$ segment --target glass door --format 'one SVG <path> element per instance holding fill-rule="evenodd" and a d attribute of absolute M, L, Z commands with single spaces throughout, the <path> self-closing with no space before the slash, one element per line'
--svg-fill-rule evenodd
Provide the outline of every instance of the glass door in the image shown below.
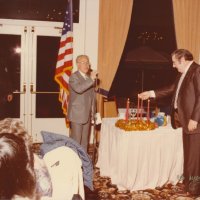
<path fill-rule="evenodd" d="M 59 22 L 57 27 L 53 24 L 46 22 L 42 22 L 32 25 L 29 20 L 28 22 L 24 21 L 25 22 L 18 25 L 8 24 L 10 25 L 3 24 L 0 27 L 0 50 L 1 66 L 4 66 L 9 73 L 9 77 L 12 83 L 13 93 L 13 100 L 9 103 L 7 102 L 5 106 L 6 111 L 5 113 L 5 117 L 18 118 L 23 121 L 30 135 L 32 135 L 34 142 L 42 142 L 40 131 L 43 130 L 64 134 L 68 134 L 68 129 L 66 128 L 65 121 L 61 108 L 61 104 L 58 100 L 59 88 L 57 84 L 54 80 L 54 75 L 61 31 L 60 24 Z"/>
<path fill-rule="evenodd" d="M 30 81 L 31 107 L 30 114 L 31 112 L 31 117 L 32 131 L 36 133 L 36 138 L 40 140 L 40 131 L 45 130 L 57 133 L 66 134 L 66 130 L 67 131 L 61 107 L 61 103 L 58 101 L 59 89 L 58 84 L 55 82 L 54 77 L 56 63 L 59 46 L 61 31 L 61 29 L 57 27 L 42 27 L 36 26 L 32 28 L 32 42 L 33 40 L 32 56 L 33 60 L 30 60 L 31 71 L 30 74 Z"/>
<path fill-rule="evenodd" d="M 24 54 L 26 47 L 27 27 L 19 27 L 21 26 L 13 27 L 5 24 L 1 24 L 0 29 L 0 63 L 1 71 L 4 75 L 1 75 L 1 79 L 5 79 L 1 83 L 5 89 L 7 84 L 11 85 L 13 93 L 13 98 L 11 102 L 6 101 L 3 105 L 3 109 L 4 111 L 1 118 L 11 117 L 12 118 L 20 118 L 26 125 L 26 118 L 27 112 L 25 104 L 27 99 L 26 92 L 26 82 L 27 80 L 25 74 L 25 54 Z M 7 75 L 5 77 L 5 73 L 5 71 Z M 23 53 L 22 51 L 23 48 Z"/>

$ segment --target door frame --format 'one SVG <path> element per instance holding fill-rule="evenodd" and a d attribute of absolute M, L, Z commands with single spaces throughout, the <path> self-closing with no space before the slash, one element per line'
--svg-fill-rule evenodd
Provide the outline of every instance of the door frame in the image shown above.
<path fill-rule="evenodd" d="M 21 36 L 21 64 L 20 68 L 21 72 L 20 77 L 20 91 L 16 91 L 13 93 L 20 94 L 20 119 L 24 124 L 28 132 L 32 137 L 34 142 L 42 142 L 42 138 L 40 132 L 42 130 L 49 131 L 62 134 L 69 135 L 69 129 L 66 128 L 65 120 L 64 116 L 61 118 L 35 118 L 36 104 L 36 94 L 31 94 L 31 85 L 36 86 L 36 69 L 37 57 L 36 59 L 37 51 L 37 37 L 41 36 L 60 37 L 63 23 L 57 22 L 48 22 L 20 20 L 4 20 L 0 19 L 0 34 L 18 35 Z M 23 93 L 25 89 L 25 94 Z"/>

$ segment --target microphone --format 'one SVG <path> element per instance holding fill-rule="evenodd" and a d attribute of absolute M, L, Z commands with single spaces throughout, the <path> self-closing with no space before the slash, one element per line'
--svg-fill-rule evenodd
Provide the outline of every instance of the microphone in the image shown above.
<path fill-rule="evenodd" d="M 91 76 L 91 72 L 93 72 L 94 70 L 94 72 L 96 71 L 91 68 L 90 67 L 87 73 L 88 76 Z M 98 73 L 96 73 L 96 77 L 98 77 Z"/>
<path fill-rule="evenodd" d="M 89 77 L 90 75 L 93 70 L 94 69 L 89 68 L 87 74 Z"/>
<path fill-rule="evenodd" d="M 96 72 L 95 76 L 95 78 L 93 74 L 93 76 L 95 83 L 95 87 L 97 87 L 100 83 L 100 79 L 98 77 L 98 72 L 97 74 L 96 70 L 93 70 L 92 68 L 88 68 L 90 69 L 88 70 L 87 75 L 91 77 L 91 74 L 93 71 Z"/>

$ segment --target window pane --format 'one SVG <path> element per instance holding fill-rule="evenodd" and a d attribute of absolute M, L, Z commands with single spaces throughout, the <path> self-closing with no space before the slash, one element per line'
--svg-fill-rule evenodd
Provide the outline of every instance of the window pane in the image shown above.
<path fill-rule="evenodd" d="M 15 52 L 16 48 L 21 46 L 21 36 L 17 35 L 13 35 L 1 34 L 0 37 L 0 80 L 1 78 L 0 83 L 1 84 L 0 89 L 1 97 L 2 99 L 2 92 L 8 90 L 4 87 L 8 87 L 2 84 L 12 85 L 11 86 L 11 90 L 14 91 L 20 91 L 20 60 L 21 58 L 20 53 Z M 1 118 L 11 117 L 12 118 L 19 118 L 20 114 L 20 96 L 21 94 L 17 93 L 19 94 L 13 94 L 13 100 L 10 102 L 6 101 L 5 99 L 7 95 L 3 94 L 4 98 L 1 110 L 1 114 L 2 114 Z"/>
<path fill-rule="evenodd" d="M 62 107 L 61 109 L 61 104 L 58 100 L 58 94 L 52 93 L 50 92 L 58 92 L 59 90 L 58 84 L 54 81 L 54 78 L 56 62 L 58 53 L 60 39 L 59 37 L 39 36 L 38 35 L 37 42 L 37 73 L 36 88 L 38 92 L 49 92 L 49 94 L 47 93 L 36 94 L 36 117 L 39 118 L 63 118 Z M 49 48 L 49 44 L 51 44 L 51 48 Z"/>
<path fill-rule="evenodd" d="M 14 0 L 16 1 L 10 0 L 0 0 L 0 18 L 13 19 L 21 19 L 47 21 L 52 21 L 63 22 L 66 9 L 66 5 L 67 1 L 65 0 Z M 79 21 L 79 0 L 73 0 L 73 19 L 74 23 L 78 23 Z"/>

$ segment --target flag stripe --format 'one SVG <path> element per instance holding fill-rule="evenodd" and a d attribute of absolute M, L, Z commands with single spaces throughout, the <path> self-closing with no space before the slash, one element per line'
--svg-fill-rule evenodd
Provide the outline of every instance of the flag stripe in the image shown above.
<path fill-rule="evenodd" d="M 58 62 L 59 60 L 58 64 L 59 66 L 61 60 L 62 61 L 71 61 L 72 57 L 73 49 L 69 49 L 65 50 L 65 52 L 59 55 L 58 56 Z M 67 53 L 67 57 L 66 55 Z M 61 64 L 60 66 L 62 66 Z"/>
<path fill-rule="evenodd" d="M 65 70 L 70 76 L 70 72 L 67 72 L 70 70 L 71 72 L 70 68 L 72 68 L 72 61 L 68 61 L 67 63 L 66 61 L 64 65 L 60 65 L 62 66 L 56 69 L 56 73 L 57 75 L 55 76 L 62 74 Z"/>
<path fill-rule="evenodd" d="M 67 109 L 69 90 L 69 85 L 68 87 L 69 82 L 69 78 L 71 74 L 71 72 L 73 68 L 73 21 L 72 4 L 72 0 L 67 0 L 67 7 L 66 14 L 61 36 L 60 43 L 57 60 L 55 74 L 54 78 L 57 83 L 58 83 L 60 88 L 59 101 L 61 102 L 64 115 L 67 115 Z"/>

